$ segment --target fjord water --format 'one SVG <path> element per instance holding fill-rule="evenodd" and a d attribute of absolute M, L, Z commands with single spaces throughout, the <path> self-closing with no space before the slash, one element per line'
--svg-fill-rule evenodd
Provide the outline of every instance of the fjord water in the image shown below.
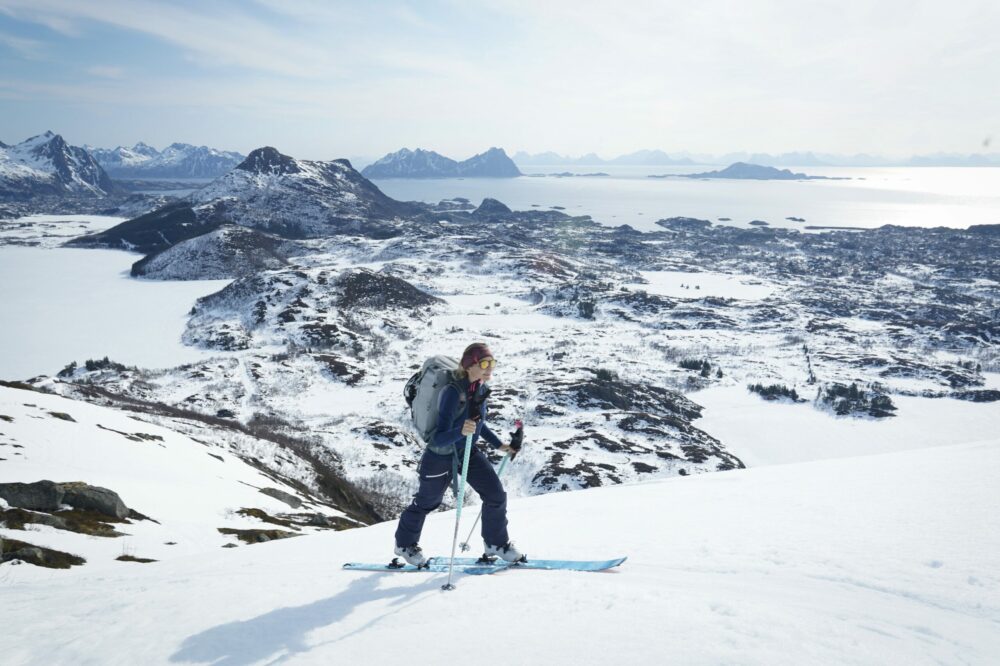
<path fill-rule="evenodd" d="M 716 221 L 722 217 L 731 218 L 730 224 L 744 226 L 753 220 L 763 220 L 774 226 L 803 229 L 807 226 L 829 226 L 875 228 L 889 223 L 902 226 L 964 228 L 974 224 L 1000 224 L 1000 167 L 788 167 L 793 172 L 844 179 L 791 181 L 697 179 L 681 178 L 677 175 L 715 170 L 720 166 L 622 167 L 607 165 L 552 165 L 522 167 L 525 174 L 578 173 L 608 173 L 600 177 L 523 177 L 508 179 L 375 179 L 377 187 L 394 199 L 431 202 L 462 196 L 476 205 L 485 197 L 496 198 L 516 210 L 564 208 L 567 214 L 592 216 L 598 222 L 613 226 L 627 224 L 644 231 L 656 229 L 655 220 L 682 215 Z M 805 222 L 789 221 L 789 217 L 805 218 Z M 648 176 L 669 175 L 665 179 Z"/>

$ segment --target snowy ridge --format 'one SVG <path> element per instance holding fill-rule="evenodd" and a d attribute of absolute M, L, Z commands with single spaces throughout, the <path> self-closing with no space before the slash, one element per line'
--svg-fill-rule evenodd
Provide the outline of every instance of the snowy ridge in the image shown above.
<path fill-rule="evenodd" d="M 1000 441 L 989 443 L 758 469 L 515 500 L 510 503 L 511 530 L 521 549 L 541 557 L 628 555 L 628 562 L 612 573 L 510 571 L 484 577 L 461 576 L 453 593 L 440 592 L 446 574 L 389 575 L 339 571 L 341 562 L 387 560 L 395 524 L 391 523 L 154 563 L 40 574 L 31 567 L 3 566 L 5 629 L 0 639 L 7 663 L 262 663 L 305 664 L 347 659 L 440 665 L 441 641 L 435 630 L 441 616 L 504 617 L 503 626 L 518 639 L 503 642 L 503 657 L 510 663 L 582 664 L 593 663 L 660 664 L 665 654 L 678 663 L 804 664 L 990 664 L 1000 657 L 1000 572 L 994 555 L 1000 548 L 995 480 L 1000 471 Z M 443 554 L 452 538 L 453 512 L 430 515 L 421 541 L 431 554 Z M 482 648 L 483 632 L 457 631 L 448 639 L 449 650 L 470 654 Z M 59 641 L 35 640 L 40 625 L 62 637 Z M 77 617 L 101 618 L 100 623 L 79 623 Z"/>
<path fill-rule="evenodd" d="M 107 174 L 85 149 L 67 144 L 61 136 L 48 131 L 12 146 L 0 146 L 0 198 L 22 199 L 42 194 L 73 194 L 102 197 L 112 192 L 113 186 Z"/>

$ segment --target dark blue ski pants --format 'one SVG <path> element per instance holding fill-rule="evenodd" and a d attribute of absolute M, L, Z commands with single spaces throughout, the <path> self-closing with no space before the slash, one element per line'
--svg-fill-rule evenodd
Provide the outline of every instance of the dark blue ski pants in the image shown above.
<path fill-rule="evenodd" d="M 403 546 L 418 543 L 426 515 L 439 507 L 452 477 L 454 455 L 439 455 L 426 449 L 418 468 L 420 483 L 418 491 L 410 504 L 401 515 L 395 535 L 396 545 Z M 482 498 L 482 537 L 487 544 L 501 546 L 508 542 L 506 507 L 507 501 L 506 494 L 493 467 L 484 453 L 473 445 L 470 457 L 467 482 Z M 464 453 L 464 447 L 458 449 L 459 467 Z"/>

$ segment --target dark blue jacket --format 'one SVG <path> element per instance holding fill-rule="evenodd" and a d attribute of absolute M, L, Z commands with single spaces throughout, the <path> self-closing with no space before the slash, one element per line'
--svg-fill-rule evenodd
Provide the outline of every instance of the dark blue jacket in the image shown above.
<path fill-rule="evenodd" d="M 443 389 L 440 396 L 440 403 L 436 429 L 433 435 L 430 445 L 431 450 L 436 453 L 449 455 L 457 449 L 462 452 L 466 438 L 461 432 L 464 421 L 469 418 L 468 409 L 459 409 L 459 390 L 463 391 L 467 397 L 466 404 L 470 405 L 474 399 L 479 398 L 485 393 L 486 387 L 484 383 L 480 383 L 474 395 L 469 394 L 470 381 L 466 377 Z M 481 435 L 494 449 L 500 447 L 502 443 L 498 436 L 489 429 L 485 422 L 487 410 L 485 399 L 481 405 L 472 443 L 475 444 Z"/>

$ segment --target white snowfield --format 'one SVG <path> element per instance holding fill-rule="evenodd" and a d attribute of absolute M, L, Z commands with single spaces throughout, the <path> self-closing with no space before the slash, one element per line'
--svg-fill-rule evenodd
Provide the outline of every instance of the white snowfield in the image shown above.
<path fill-rule="evenodd" d="M 0 652 L 3 664 L 448 664 L 458 662 L 521 664 L 997 664 L 1000 659 L 1000 440 L 775 466 L 519 499 L 510 502 L 510 534 L 529 557 L 594 559 L 628 555 L 626 564 L 608 573 L 508 571 L 489 576 L 458 576 L 454 592 L 440 591 L 446 575 L 345 572 L 339 568 L 346 561 L 385 562 L 391 557 L 394 522 L 225 550 L 214 546 L 149 564 L 111 562 L 59 572 L 9 564 L 0 565 Z M 215 508 L 241 502 L 224 471 L 231 467 L 202 453 L 193 460 L 161 461 L 153 448 L 143 464 L 137 456 L 118 469 L 114 459 L 104 462 L 108 486 L 131 477 L 139 511 L 181 521 L 182 505 L 169 505 L 151 479 L 167 472 L 142 466 L 167 466 L 217 498 Z M 454 524 L 454 511 L 430 516 L 421 543 L 430 555 L 448 555 Z M 67 469 L 74 470 L 77 440 L 48 437 L 45 447 L 64 447 Z M 39 542 L 54 531 L 2 531 L 10 537 Z M 13 423 L 0 422 L 0 432 L 11 433 L 21 420 L 49 424 L 18 413 Z M 463 516 L 462 539 L 474 520 L 474 509 Z M 78 420 L 107 417 L 81 410 Z M 0 480 L 8 480 L 7 463 L 0 463 Z M 140 450 L 151 443 L 123 442 Z"/>
<path fill-rule="evenodd" d="M 32 523 L 27 530 L 0 529 L 0 536 L 85 557 L 87 564 L 64 572 L 39 567 L 0 565 L 0 590 L 13 579 L 35 581 L 43 587 L 54 578 L 73 578 L 82 570 L 116 572 L 129 563 L 115 560 L 122 555 L 161 560 L 194 556 L 239 542 L 234 536 L 220 534 L 217 528 L 250 529 L 273 529 L 279 526 L 235 513 L 241 509 L 260 509 L 272 516 L 293 511 L 287 504 L 259 491 L 267 487 L 305 499 L 302 510 L 340 518 L 345 514 L 322 505 L 314 505 L 290 486 L 264 474 L 229 452 L 223 444 L 211 444 L 135 418 L 121 411 L 51 395 L 0 387 L 0 483 L 15 482 L 29 483 L 45 479 L 60 483 L 78 481 L 115 491 L 127 506 L 153 520 L 112 525 L 127 536 L 111 538 L 89 536 Z M 0 609 L 0 626 L 7 626 L 5 611 Z M 299 476 L 304 472 L 288 469 L 289 476 Z M 263 458 L 269 453 L 262 449 L 256 454 Z"/>

